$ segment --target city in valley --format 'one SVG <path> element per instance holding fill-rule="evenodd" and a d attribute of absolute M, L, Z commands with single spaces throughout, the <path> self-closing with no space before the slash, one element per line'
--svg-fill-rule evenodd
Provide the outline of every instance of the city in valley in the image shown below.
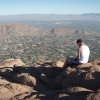
<path fill-rule="evenodd" d="M 91 60 L 96 59 L 100 59 L 100 55 L 98 55 L 100 50 L 100 16 L 99 12 L 98 14 L 92 13 L 94 14 L 71 15 L 49 15 L 37 14 L 15 15 L 4 16 L 0 16 L 0 60 L 8 59 L 9 58 L 13 57 L 17 58 L 21 58 L 24 62 L 30 62 L 38 60 L 40 61 L 51 60 L 63 59 L 63 60 L 67 57 L 72 56 L 76 56 L 76 49 L 77 51 L 76 41 L 78 38 L 82 38 L 85 43 L 90 47 L 91 53 L 90 58 Z"/>

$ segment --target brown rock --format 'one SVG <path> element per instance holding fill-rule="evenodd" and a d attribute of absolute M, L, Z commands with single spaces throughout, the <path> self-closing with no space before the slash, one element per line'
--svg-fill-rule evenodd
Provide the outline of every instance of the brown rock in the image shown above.
<path fill-rule="evenodd" d="M 87 94 L 86 100 L 100 100 L 100 92 L 96 92 L 98 93 L 92 93 L 88 95 Z"/>
<path fill-rule="evenodd" d="M 46 85 L 50 85 L 51 81 L 50 80 L 45 74 L 41 74 L 39 79 L 42 80 L 40 81 Z"/>
<path fill-rule="evenodd" d="M 96 72 L 94 71 L 99 72 L 100 72 L 100 64 L 99 66 L 98 62 L 94 61 L 96 62 L 94 62 L 83 64 L 78 65 L 77 68 L 82 69 L 87 71 Z"/>
<path fill-rule="evenodd" d="M 9 67 L 13 67 L 14 65 L 19 66 L 24 66 L 26 64 L 24 63 L 19 59 L 7 59 L 9 60 L 5 60 L 0 63 L 0 68 Z"/>
<path fill-rule="evenodd" d="M 18 84 L 19 83 L 30 86 L 34 88 L 36 85 L 36 78 L 35 77 L 30 75 L 26 73 L 21 73 L 23 74 L 19 74 L 15 76 L 14 77 L 14 82 L 15 80 Z"/>
<path fill-rule="evenodd" d="M 99 66 L 98 62 L 95 61 L 94 63 L 92 62 L 90 62 L 87 64 L 82 65 L 80 68 L 76 66 L 76 67 L 73 68 L 69 67 L 68 66 L 63 69 L 61 66 L 61 63 L 58 63 L 53 66 L 53 64 L 51 61 L 51 66 L 49 63 L 43 64 L 41 64 L 37 67 L 17 66 L 17 65 L 11 70 L 4 67 L 6 66 L 3 66 L 0 70 L 0 99 L 3 100 L 10 100 L 8 99 L 15 100 L 20 100 L 18 99 L 27 100 L 57 100 L 93 100 L 98 100 L 100 90 L 96 91 L 96 90 L 100 88 L 100 74 L 99 70 L 100 66 Z M 13 67 L 14 64 L 15 66 L 15 61 L 13 64 L 12 61 L 13 60 L 8 60 L 7 63 L 9 62 L 9 66 Z M 37 90 L 39 92 L 35 92 L 33 89 Z M 15 83 L 11 83 L 11 81 L 13 82 Z M 21 65 L 18 63 L 17 63 L 17 64 Z M 16 84 L 19 83 L 21 84 Z M 23 84 L 25 85 L 20 85 Z M 92 92 L 95 91 L 97 92 Z M 9 81 L 6 81 L 7 80 Z M 58 89 L 60 90 L 57 90 Z"/>
<path fill-rule="evenodd" d="M 37 91 L 33 90 L 31 93 L 31 91 L 29 92 L 22 93 L 11 98 L 11 100 L 36 100 L 37 95 Z"/>
<path fill-rule="evenodd" d="M 100 65 L 96 65 L 93 67 L 91 67 L 91 71 L 92 70 L 95 72 L 100 72 Z"/>
<path fill-rule="evenodd" d="M 78 68 L 89 68 L 93 66 L 91 63 L 84 63 L 86 64 L 81 64 L 76 67 Z"/>
<path fill-rule="evenodd" d="M 62 92 L 69 93 L 73 93 L 86 92 L 90 92 L 88 93 L 94 92 L 92 90 L 81 87 L 71 87 L 67 89 L 62 90 L 64 91 Z"/>
<path fill-rule="evenodd" d="M 54 100 L 84 100 L 86 99 L 82 99 L 85 98 L 86 96 L 86 95 L 94 91 L 81 87 L 69 87 L 71 88 L 62 89 L 59 94 L 56 95 Z"/>
<path fill-rule="evenodd" d="M 59 60 L 60 61 L 58 61 L 54 64 L 58 67 L 61 67 L 62 68 L 64 64 L 64 62 L 63 62 Z"/>
<path fill-rule="evenodd" d="M 66 100 L 66 97 L 70 96 L 69 95 L 65 93 L 61 93 L 57 95 L 56 95 L 54 99 L 55 100 Z"/>
<path fill-rule="evenodd" d="M 8 83 L 4 85 L 0 86 L 0 100 L 8 100 L 12 98 L 17 95 L 26 93 L 34 91 L 32 90 L 33 89 L 27 86 L 22 85 L 14 83 L 9 83 L 11 82 Z"/>
<path fill-rule="evenodd" d="M 80 80 L 79 85 L 86 88 L 95 90 L 99 88 L 100 86 L 99 82 L 100 84 L 100 73 L 98 72 L 92 72 L 94 73 L 90 72 L 85 72 L 83 73 L 80 74 L 80 78 L 79 82 Z"/>
<path fill-rule="evenodd" d="M 10 83 L 10 82 L 4 79 L 0 79 L 0 86 L 5 85 Z"/>

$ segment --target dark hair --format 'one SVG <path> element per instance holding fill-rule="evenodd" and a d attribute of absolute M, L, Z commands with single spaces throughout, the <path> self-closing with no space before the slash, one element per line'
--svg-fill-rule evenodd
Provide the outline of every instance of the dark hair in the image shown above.
<path fill-rule="evenodd" d="M 78 38 L 77 43 L 82 43 L 82 41 L 83 40 L 79 39 Z"/>

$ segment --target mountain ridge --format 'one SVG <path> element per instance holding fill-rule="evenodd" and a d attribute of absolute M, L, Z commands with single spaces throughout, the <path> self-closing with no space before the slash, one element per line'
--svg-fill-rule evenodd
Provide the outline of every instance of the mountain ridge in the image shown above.
<path fill-rule="evenodd" d="M 15 21 L 22 21 L 31 20 L 29 21 L 34 20 L 48 20 L 46 21 L 57 20 L 55 21 L 60 20 L 91 20 L 100 21 L 100 13 L 88 13 L 84 14 L 24 14 L 10 15 L 0 15 L 0 22 Z"/>

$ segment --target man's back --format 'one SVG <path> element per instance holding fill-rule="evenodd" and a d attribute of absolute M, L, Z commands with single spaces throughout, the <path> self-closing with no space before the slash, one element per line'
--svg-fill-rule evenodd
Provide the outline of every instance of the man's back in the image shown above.
<path fill-rule="evenodd" d="M 87 63 L 89 59 L 90 51 L 88 46 L 83 44 L 80 48 L 81 52 L 80 50 L 80 58 L 79 62 L 82 63 Z"/>

